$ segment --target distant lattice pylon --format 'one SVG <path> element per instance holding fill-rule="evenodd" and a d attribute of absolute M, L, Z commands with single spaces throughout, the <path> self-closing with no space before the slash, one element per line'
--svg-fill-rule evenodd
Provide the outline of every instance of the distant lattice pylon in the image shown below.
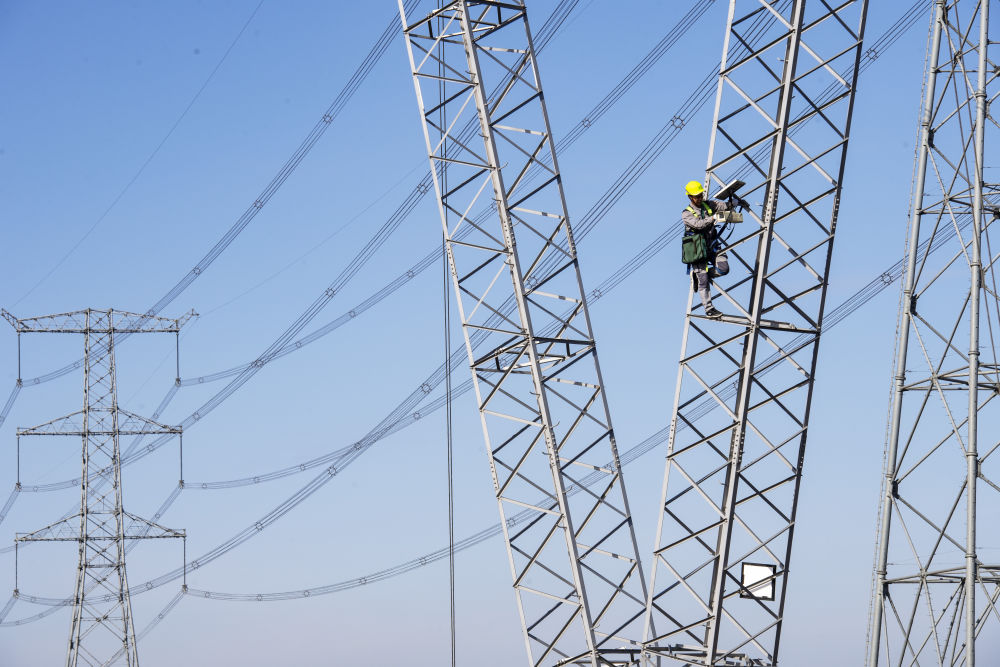
<path fill-rule="evenodd" d="M 991 525 L 1000 509 L 997 431 L 1000 425 L 996 399 L 1000 392 L 1000 357 L 997 347 L 1000 324 L 996 246 L 991 238 L 1000 202 L 1000 185 L 984 180 L 985 159 L 998 138 L 997 122 L 988 109 L 1000 93 L 995 47 L 989 36 L 989 2 L 982 0 L 938 0 L 934 3 L 923 97 L 923 109 L 897 345 L 897 355 L 875 569 L 868 665 L 975 665 L 977 640 L 988 637 L 994 642 L 1000 627 L 1000 562 L 987 560 L 976 531 L 980 516 Z M 921 249 L 933 244 L 949 250 L 932 256 Z M 996 665 L 996 653 L 979 662 Z"/>
<path fill-rule="evenodd" d="M 178 334 L 183 321 L 119 311 L 90 309 L 62 314 L 22 319 L 3 313 L 19 334 L 28 333 L 76 333 L 84 335 L 84 409 L 34 427 L 17 430 L 17 436 L 76 436 L 82 438 L 81 511 L 33 532 L 16 536 L 16 542 L 70 541 L 79 544 L 79 561 L 72 603 L 73 613 L 66 662 L 67 667 L 106 665 L 122 656 L 130 667 L 139 665 L 126 570 L 126 539 L 184 538 L 183 531 L 168 529 L 123 510 L 119 436 L 131 434 L 180 434 L 180 428 L 163 425 L 118 408 L 115 359 L 115 336 L 119 334 L 165 332 Z"/>

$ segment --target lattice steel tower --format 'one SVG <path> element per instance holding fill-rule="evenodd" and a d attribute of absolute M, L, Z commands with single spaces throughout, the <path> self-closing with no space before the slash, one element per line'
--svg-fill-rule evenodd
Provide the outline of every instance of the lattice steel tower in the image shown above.
<path fill-rule="evenodd" d="M 996 636 L 1000 626 L 1000 560 L 977 543 L 977 512 L 994 526 L 1000 506 L 1000 470 L 997 459 L 999 418 L 996 399 L 1000 393 L 1000 304 L 996 263 L 1000 248 L 992 245 L 990 229 L 999 216 L 1000 184 L 984 182 L 984 151 L 997 140 L 997 122 L 988 109 L 1000 92 L 997 63 L 991 56 L 989 2 L 982 0 L 939 0 L 934 3 L 905 273 L 877 555 L 868 665 L 974 665 L 977 637 L 993 635 L 992 655 L 982 663 L 996 664 Z"/>
<path fill-rule="evenodd" d="M 867 1 L 731 0 L 706 177 L 708 198 L 735 178 L 747 182 L 739 193 L 754 205 L 747 221 L 737 225 L 728 245 L 731 274 L 716 281 L 715 305 L 727 314 L 717 321 L 705 316 L 701 304 L 689 300 L 672 418 L 645 636 L 649 654 L 695 665 L 777 665 L 787 581 L 819 343 L 867 9 Z"/>
<path fill-rule="evenodd" d="M 400 7 L 455 288 L 504 531 L 529 660 L 532 665 L 586 664 L 594 666 L 635 662 L 646 594 L 634 533 L 563 192 L 524 2 L 449 1 L 419 20 L 409 23 Z"/>
<path fill-rule="evenodd" d="M 89 309 L 81 311 L 19 320 L 3 310 L 4 317 L 21 333 L 75 333 L 84 335 L 84 409 L 31 428 L 18 429 L 17 436 L 77 436 L 82 438 L 81 511 L 33 532 L 16 536 L 17 542 L 70 541 L 79 544 L 79 562 L 73 599 L 73 611 L 66 663 L 67 667 L 106 665 L 124 656 L 127 666 L 139 665 L 125 564 L 126 540 L 184 537 L 184 532 L 168 529 L 123 510 L 119 437 L 125 435 L 180 433 L 180 427 L 166 426 L 119 408 L 117 400 L 115 356 L 115 336 L 137 333 L 179 332 L 183 321 L 118 311 Z"/>

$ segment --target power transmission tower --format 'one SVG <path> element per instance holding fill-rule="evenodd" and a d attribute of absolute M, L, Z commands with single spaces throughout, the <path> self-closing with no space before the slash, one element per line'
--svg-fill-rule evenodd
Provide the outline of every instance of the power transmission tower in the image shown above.
<path fill-rule="evenodd" d="M 672 417 L 645 635 L 649 655 L 695 665 L 777 665 L 785 598 L 816 365 L 867 10 L 867 0 L 829 2 L 798 0 L 731 0 L 706 174 L 707 198 L 735 179 L 747 182 L 739 192 L 743 198 L 756 202 L 747 221 L 736 225 L 727 245 L 731 274 L 716 281 L 715 305 L 729 314 L 717 320 L 705 316 L 701 305 L 689 300 Z"/>
<path fill-rule="evenodd" d="M 1000 319 L 995 263 L 998 249 L 992 247 L 989 230 L 998 217 L 1000 184 L 984 182 L 985 146 L 997 139 L 997 121 L 989 116 L 989 104 L 1000 94 L 997 63 L 989 55 L 989 3 L 985 0 L 939 0 L 934 3 L 924 89 L 920 136 L 897 345 L 897 355 L 880 520 L 868 665 L 975 665 L 976 637 L 996 635 L 1000 618 L 996 605 L 1000 592 L 1000 564 L 983 560 L 982 547 L 977 544 L 977 512 L 993 522 L 1000 507 L 996 435 L 980 444 L 980 434 L 994 434 L 1000 422 L 995 400 L 1000 393 L 1000 359 L 997 348 Z M 946 246 L 951 252 L 932 254 L 920 248 Z M 996 663 L 996 652 L 985 662 Z"/>
<path fill-rule="evenodd" d="M 571 230 L 523 1 L 449 1 L 419 20 L 408 22 L 401 2 L 400 9 L 435 184 L 451 270 L 471 366 L 530 665 L 601 665 L 634 663 L 637 659 L 646 591 Z"/>
<path fill-rule="evenodd" d="M 123 435 L 180 434 L 180 427 L 166 426 L 118 408 L 114 343 L 118 335 L 159 332 L 178 333 L 184 320 L 153 317 L 120 311 L 89 309 L 62 314 L 20 319 L 3 310 L 3 315 L 14 327 L 19 335 L 27 333 L 75 333 L 84 335 L 84 409 L 34 427 L 17 430 L 17 436 L 73 436 L 82 437 L 81 511 L 33 532 L 16 536 L 17 543 L 62 541 L 78 543 L 79 556 L 66 667 L 106 665 L 123 656 L 130 667 L 139 665 L 126 570 L 126 539 L 185 538 L 185 532 L 166 528 L 123 510 L 119 437 Z"/>

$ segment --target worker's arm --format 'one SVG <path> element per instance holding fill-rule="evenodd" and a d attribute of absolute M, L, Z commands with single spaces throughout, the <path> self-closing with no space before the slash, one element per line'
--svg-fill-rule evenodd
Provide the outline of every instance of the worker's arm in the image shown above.
<path fill-rule="evenodd" d="M 686 208 L 682 213 L 682 220 L 686 228 L 695 231 L 701 232 L 706 231 L 714 226 L 714 218 L 711 216 L 700 216 L 693 213 Z"/>
<path fill-rule="evenodd" d="M 713 216 L 709 215 L 697 215 L 693 213 L 688 209 L 684 209 L 682 213 L 682 221 L 687 228 L 696 231 L 703 232 L 712 228 L 715 223 Z M 719 212 L 728 210 L 729 206 L 726 202 L 715 200 L 709 200 L 707 203 L 714 212 Z"/>

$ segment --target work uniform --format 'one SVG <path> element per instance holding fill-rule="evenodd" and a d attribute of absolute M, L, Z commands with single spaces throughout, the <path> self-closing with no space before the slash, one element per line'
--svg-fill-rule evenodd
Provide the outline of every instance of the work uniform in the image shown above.
<path fill-rule="evenodd" d="M 708 250 L 708 257 L 704 260 L 689 265 L 701 301 L 706 311 L 713 310 L 710 291 L 711 279 L 725 275 L 729 273 L 728 257 L 724 252 L 716 254 L 718 250 L 718 243 L 715 239 L 715 226 L 714 213 L 727 211 L 729 207 L 726 202 L 715 200 L 707 200 L 702 202 L 700 209 L 691 204 L 682 211 L 682 218 L 686 233 L 699 233 L 707 235 L 706 246 Z"/>

